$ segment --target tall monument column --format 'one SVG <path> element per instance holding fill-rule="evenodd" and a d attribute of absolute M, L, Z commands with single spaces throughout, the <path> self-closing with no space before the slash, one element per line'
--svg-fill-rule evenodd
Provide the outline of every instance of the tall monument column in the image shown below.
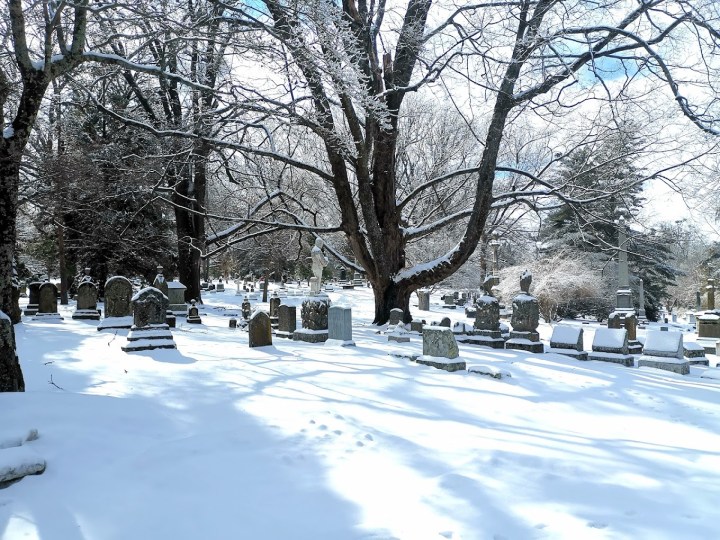
<path fill-rule="evenodd" d="M 624 327 L 627 331 L 629 354 L 640 354 L 642 351 L 642 345 L 637 339 L 637 326 L 638 320 L 633 306 L 632 297 L 632 293 L 630 287 L 627 248 L 627 241 L 626 224 L 625 219 L 621 216 L 617 222 L 618 228 L 618 287 L 616 295 L 616 310 L 608 316 L 608 327 L 618 329 Z"/>

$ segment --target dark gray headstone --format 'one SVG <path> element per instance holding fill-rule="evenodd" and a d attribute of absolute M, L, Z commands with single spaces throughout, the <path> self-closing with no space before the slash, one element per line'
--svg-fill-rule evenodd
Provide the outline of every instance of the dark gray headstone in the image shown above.
<path fill-rule="evenodd" d="M 520 332 L 536 332 L 539 324 L 539 305 L 537 299 L 533 296 L 526 293 L 518 295 L 514 298 L 512 303 L 513 309 L 511 320 L 513 331 Z"/>
<path fill-rule="evenodd" d="M 77 290 L 77 310 L 93 310 L 97 309 L 97 287 L 93 282 L 85 281 L 80 284 Z"/>
<path fill-rule="evenodd" d="M 439 326 L 449 328 L 451 327 L 451 322 L 450 318 L 446 317 L 443 317 L 440 322 L 439 325 Z"/>
<path fill-rule="evenodd" d="M 104 304 L 105 310 L 105 317 L 126 317 L 132 315 L 132 307 L 131 303 L 132 293 L 132 284 L 128 279 L 122 276 L 114 276 L 107 280 L 105 286 L 105 300 Z"/>
<path fill-rule="evenodd" d="M 57 287 L 52 283 L 46 282 L 41 285 L 39 291 L 39 296 L 38 313 L 57 313 Z"/>
<path fill-rule="evenodd" d="M 264 311 L 256 311 L 251 317 L 248 324 L 249 346 L 252 348 L 272 345 L 272 332 L 270 318 Z"/>
<path fill-rule="evenodd" d="M 270 318 L 273 318 L 278 316 L 277 312 L 280 305 L 281 300 L 278 296 L 275 291 L 269 301 Z"/>
<path fill-rule="evenodd" d="M 499 302 L 496 297 L 484 295 L 477 299 L 475 315 L 475 320 L 474 327 L 479 330 L 500 331 L 500 311 Z"/>
<path fill-rule="evenodd" d="M 392 308 L 390 312 L 388 324 L 391 325 L 396 325 L 403 321 L 404 314 L 403 310 L 399 308 Z"/>
<path fill-rule="evenodd" d="M 285 304 L 281 304 L 278 308 L 278 333 L 291 334 L 297 329 L 296 316 L 296 306 L 289 306 Z"/>
<path fill-rule="evenodd" d="M 166 324 L 166 307 L 168 300 L 166 296 L 159 290 L 153 287 L 147 287 L 138 292 L 135 296 L 132 297 L 134 327 L 139 328 L 143 328 L 153 324 Z"/>
<path fill-rule="evenodd" d="M 309 330 L 328 330 L 328 315 L 329 301 L 327 302 L 320 300 L 310 299 L 312 300 L 307 300 L 302 303 L 301 313 L 302 327 Z"/>

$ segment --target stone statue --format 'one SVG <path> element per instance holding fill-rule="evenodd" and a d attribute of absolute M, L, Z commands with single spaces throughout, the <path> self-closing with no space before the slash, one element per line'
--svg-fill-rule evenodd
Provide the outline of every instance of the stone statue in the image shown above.
<path fill-rule="evenodd" d="M 529 295 L 529 290 L 532 280 L 532 274 L 526 270 L 525 270 L 521 276 L 520 281 L 520 287 L 522 292 Z"/>
<path fill-rule="evenodd" d="M 321 238 L 316 238 L 314 247 L 311 250 L 312 269 L 314 276 L 311 280 L 311 292 L 316 294 L 320 292 L 322 280 L 322 273 L 324 268 L 328 263 L 328 258 L 323 254 L 322 249 L 324 243 Z"/>

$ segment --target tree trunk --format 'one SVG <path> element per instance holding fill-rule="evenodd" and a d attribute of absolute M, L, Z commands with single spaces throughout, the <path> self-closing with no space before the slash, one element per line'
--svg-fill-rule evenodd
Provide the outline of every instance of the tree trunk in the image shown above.
<path fill-rule="evenodd" d="M 391 310 L 396 308 L 403 309 L 403 322 L 408 323 L 412 320 L 409 304 L 410 298 L 415 289 L 408 286 L 400 286 L 391 279 L 379 282 L 371 281 L 373 288 L 375 308 L 375 315 L 373 323 L 378 325 L 385 324 L 389 319 Z"/>
<path fill-rule="evenodd" d="M 0 151 L 0 201 L 0 310 L 9 315 L 17 311 L 18 307 L 13 305 L 12 283 L 14 250 L 16 237 L 16 223 L 17 201 L 19 181 L 19 159 L 15 160 L 12 154 Z"/>

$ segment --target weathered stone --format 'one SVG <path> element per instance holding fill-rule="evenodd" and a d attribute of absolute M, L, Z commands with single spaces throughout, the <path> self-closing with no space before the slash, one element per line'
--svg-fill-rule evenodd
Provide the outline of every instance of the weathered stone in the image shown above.
<path fill-rule="evenodd" d="M 456 307 L 455 298 L 451 295 L 445 295 L 444 297 L 443 295 L 444 304 L 442 307 L 446 309 L 456 309 L 457 305 Z"/>
<path fill-rule="evenodd" d="M 45 282 L 40 286 L 39 295 L 38 313 L 57 313 L 57 288 L 53 283 Z"/>
<path fill-rule="evenodd" d="M 430 307 L 430 291 L 426 290 L 417 290 L 418 300 L 418 309 L 422 311 L 429 311 Z"/>
<path fill-rule="evenodd" d="M 456 359 L 450 359 L 423 355 L 418 357 L 411 358 L 411 360 L 419 364 L 425 365 L 450 372 L 452 372 L 466 369 L 466 363 L 464 360 Z"/>
<path fill-rule="evenodd" d="M 714 284 L 715 280 L 713 279 L 708 279 L 708 285 L 706 286 L 707 298 L 707 309 L 711 311 L 715 309 L 715 299 L 714 292 L 715 288 Z"/>
<path fill-rule="evenodd" d="M 148 287 L 143 289 L 133 296 L 131 300 L 133 307 L 133 320 L 135 328 L 143 328 L 155 324 L 166 324 L 166 306 L 168 302 L 167 297 L 158 289 L 154 287 Z"/>
<path fill-rule="evenodd" d="M 485 295 L 478 298 L 476 302 L 476 306 L 475 321 L 474 325 L 475 329 L 479 330 L 500 331 L 500 312 L 499 301 L 494 297 Z"/>
<path fill-rule="evenodd" d="M 16 351 L 16 344 L 13 324 L 9 316 L 0 310 L 0 392 L 16 392 L 25 390 L 23 376 Z"/>
<path fill-rule="evenodd" d="M 159 290 L 165 297 L 168 297 L 169 291 L 168 284 L 163 274 L 163 267 L 158 265 L 157 270 L 157 274 L 153 282 L 152 287 Z"/>
<path fill-rule="evenodd" d="M 82 281 L 78 287 L 77 298 L 77 304 L 76 309 L 72 316 L 73 319 L 86 320 L 99 320 L 100 316 L 97 310 L 97 287 L 93 281 L 89 280 Z"/>
<path fill-rule="evenodd" d="M 250 318 L 248 326 L 249 344 L 251 348 L 267 346 L 272 345 L 272 332 L 270 318 L 267 313 L 260 311 L 256 311 Z"/>
<path fill-rule="evenodd" d="M 537 300 L 534 296 L 527 294 L 520 294 L 515 297 L 512 302 L 513 310 L 511 320 L 511 324 L 514 331 L 523 332 L 535 332 L 539 324 L 539 305 Z"/>
<path fill-rule="evenodd" d="M 404 313 L 402 309 L 398 308 L 392 308 L 390 312 L 388 324 L 393 326 L 403 321 Z"/>
<path fill-rule="evenodd" d="M 306 300 L 302 303 L 301 313 L 302 327 L 309 330 L 323 330 L 327 331 L 328 327 L 328 311 L 330 303 L 329 298 L 324 300 L 317 299 L 317 298 Z"/>
<path fill-rule="evenodd" d="M 451 327 L 451 322 L 450 318 L 446 317 L 443 317 L 440 322 L 439 325 L 439 326 L 449 328 Z"/>
<path fill-rule="evenodd" d="M 29 301 L 24 313 L 27 316 L 32 316 L 36 314 L 38 310 L 39 304 L 39 290 L 42 283 L 36 281 L 28 284 L 29 297 Z"/>
<path fill-rule="evenodd" d="M 410 331 L 412 332 L 416 332 L 421 334 L 423 330 L 423 322 L 419 320 L 412 320 L 410 324 Z"/>
<path fill-rule="evenodd" d="M 186 322 L 192 324 L 202 324 L 202 320 L 199 314 L 199 310 L 196 305 L 196 300 L 193 299 L 191 302 L 191 305 L 187 310 Z"/>
<path fill-rule="evenodd" d="M 276 337 L 292 338 L 294 333 L 297 328 L 296 317 L 296 307 L 283 304 L 278 307 L 278 327 L 276 333 Z"/>
<path fill-rule="evenodd" d="M 242 315 L 245 320 L 249 319 L 251 315 L 252 309 L 248 296 L 245 296 L 245 297 L 241 305 L 241 309 Z"/>
<path fill-rule="evenodd" d="M 185 296 L 186 286 L 177 281 L 167 282 L 168 292 L 169 310 L 181 314 L 187 313 L 188 306 L 185 302 Z"/>
<path fill-rule="evenodd" d="M 238 323 L 237 319 L 233 318 L 230 318 L 229 321 L 229 328 L 233 329 L 237 328 Z"/>
<path fill-rule="evenodd" d="M 269 309 L 270 313 L 269 314 L 271 318 L 278 317 L 278 309 L 280 305 L 281 301 L 277 293 L 278 292 L 273 292 L 273 294 L 269 301 Z"/>
<path fill-rule="evenodd" d="M 453 333 L 449 327 L 439 326 L 426 326 L 423 330 L 423 356 L 442 357 L 452 359 L 459 357 L 459 349 Z"/>
<path fill-rule="evenodd" d="M 122 276 L 114 276 L 107 280 L 105 286 L 105 300 L 104 304 L 106 318 L 113 317 L 126 317 L 132 315 L 132 307 L 131 303 L 132 293 L 132 284 L 128 279 Z"/>
<path fill-rule="evenodd" d="M 637 339 L 637 317 L 633 311 L 615 311 L 608 316 L 608 328 L 618 329 L 619 328 L 623 328 L 627 331 L 629 348 L 630 354 L 638 354 L 642 352 L 642 345 Z"/>
<path fill-rule="evenodd" d="M 345 344 L 354 344 L 352 340 L 352 311 L 350 307 L 335 306 L 331 306 L 328 311 L 328 339 L 341 341 Z"/>

